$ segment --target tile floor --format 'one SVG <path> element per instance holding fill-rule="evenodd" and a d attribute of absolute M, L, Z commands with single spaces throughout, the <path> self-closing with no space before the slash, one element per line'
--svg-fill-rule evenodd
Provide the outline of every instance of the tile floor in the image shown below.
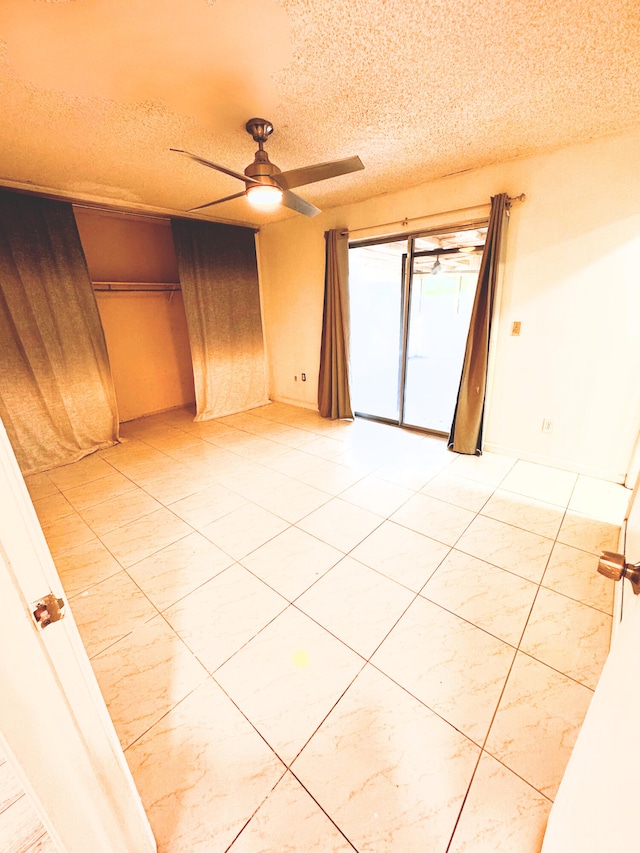
<path fill-rule="evenodd" d="M 615 546 L 629 493 L 620 486 L 488 453 L 479 458 L 456 456 L 440 440 L 362 420 L 352 423 L 323 421 L 315 412 L 275 403 L 244 414 L 196 424 L 188 410 L 178 410 L 122 425 L 123 443 L 69 466 L 26 478 L 70 603 L 162 853 L 314 853 L 480 853 L 535 853 L 540 847 L 548 812 L 609 647 L 613 586 L 595 573 L 599 549 Z"/>

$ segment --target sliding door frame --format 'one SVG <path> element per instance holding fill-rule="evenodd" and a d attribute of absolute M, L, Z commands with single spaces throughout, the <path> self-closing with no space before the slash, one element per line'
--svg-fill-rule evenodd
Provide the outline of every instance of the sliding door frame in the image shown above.
<path fill-rule="evenodd" d="M 379 245 L 407 240 L 407 252 L 402 256 L 401 291 L 401 336 L 399 356 L 398 420 L 355 411 L 354 416 L 400 427 L 406 429 L 440 437 L 445 437 L 448 433 L 406 423 L 404 415 L 405 409 L 408 340 L 409 335 L 411 292 L 413 284 L 413 270 L 415 257 L 433 254 L 443 254 L 446 250 L 439 251 L 415 251 L 415 241 L 419 238 L 481 228 L 489 225 L 486 217 L 481 219 L 468 221 L 439 228 L 431 228 L 422 231 L 349 241 L 348 249 Z"/>
<path fill-rule="evenodd" d="M 399 415 L 398 426 L 404 426 L 405 393 L 406 389 L 408 334 L 410 318 L 410 303 L 413 265 L 415 253 L 415 237 L 411 236 L 408 239 L 408 251 L 403 257 L 402 305 L 402 326 L 401 331 L 402 341 L 400 358 Z"/>

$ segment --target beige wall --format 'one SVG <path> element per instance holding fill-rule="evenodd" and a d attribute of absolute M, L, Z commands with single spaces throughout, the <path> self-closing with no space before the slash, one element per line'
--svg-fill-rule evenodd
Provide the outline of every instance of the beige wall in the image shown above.
<path fill-rule="evenodd" d="M 98 306 L 105 334 L 121 422 L 143 415 L 191 403 L 195 400 L 194 384 L 185 314 L 181 292 L 137 293 L 96 293 Z"/>
<path fill-rule="evenodd" d="M 121 421 L 195 402 L 195 396 L 189 343 L 182 294 L 177 292 L 98 292 L 96 296 L 105 334 Z M 90 275 L 93 282 L 146 283 L 175 283 L 179 281 L 177 263 L 169 220 L 76 207 L 75 215 Z"/>
<path fill-rule="evenodd" d="M 90 275 L 94 282 L 134 282 L 175 283 L 179 281 L 177 263 L 173 242 L 170 221 L 162 218 L 113 212 L 75 206 L 74 212 Z"/>
<path fill-rule="evenodd" d="M 640 250 L 640 131 L 636 130 L 535 157 L 511 161 L 329 211 L 311 220 L 300 216 L 264 227 L 259 234 L 266 337 L 270 363 L 270 397 L 315 407 L 323 291 L 323 230 L 334 227 L 357 228 L 476 205 L 503 191 L 515 196 L 525 191 L 527 200 L 513 207 L 507 242 L 505 272 L 495 334 L 495 355 L 485 436 L 485 448 L 618 481 L 624 480 L 640 424 L 640 288 L 638 281 Z M 461 222 L 465 215 L 425 218 L 424 228 Z M 358 233 L 358 237 L 403 231 L 400 225 Z M 542 418 L 555 419 L 554 433 L 542 434 Z M 509 336 L 511 321 L 522 321 L 521 337 Z M 292 379 L 306 371 L 307 383 Z"/>

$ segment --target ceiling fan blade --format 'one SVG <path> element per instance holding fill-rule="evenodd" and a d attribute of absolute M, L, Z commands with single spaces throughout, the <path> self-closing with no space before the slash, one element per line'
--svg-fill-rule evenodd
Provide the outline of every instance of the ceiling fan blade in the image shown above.
<path fill-rule="evenodd" d="M 192 212 L 196 211 L 234 199 L 245 196 L 245 192 L 243 191 L 202 205 L 190 209 L 186 212 Z"/>
<path fill-rule="evenodd" d="M 320 213 L 320 209 L 306 201 L 299 196 L 287 190 L 284 190 L 282 198 L 282 204 L 290 209 L 302 214 L 312 217 Z"/>
<path fill-rule="evenodd" d="M 187 151 L 180 149 L 170 148 L 169 150 L 177 153 L 181 153 L 201 164 L 225 174 L 243 181 L 249 184 L 258 183 L 251 178 L 220 165 L 207 160 Z"/>
<path fill-rule="evenodd" d="M 355 156 L 341 160 L 290 170 L 273 176 L 277 183 L 285 190 L 350 173 L 365 168 L 359 157 Z"/>

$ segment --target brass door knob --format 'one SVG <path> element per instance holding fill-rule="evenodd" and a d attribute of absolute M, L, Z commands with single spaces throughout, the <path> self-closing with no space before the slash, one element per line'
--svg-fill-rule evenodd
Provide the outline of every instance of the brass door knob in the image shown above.
<path fill-rule="evenodd" d="M 623 577 L 629 579 L 632 585 L 634 594 L 640 594 L 640 564 L 634 564 L 626 563 L 624 555 L 609 551 L 603 551 L 600 558 L 597 571 L 603 575 L 615 581 L 619 581 Z"/>

